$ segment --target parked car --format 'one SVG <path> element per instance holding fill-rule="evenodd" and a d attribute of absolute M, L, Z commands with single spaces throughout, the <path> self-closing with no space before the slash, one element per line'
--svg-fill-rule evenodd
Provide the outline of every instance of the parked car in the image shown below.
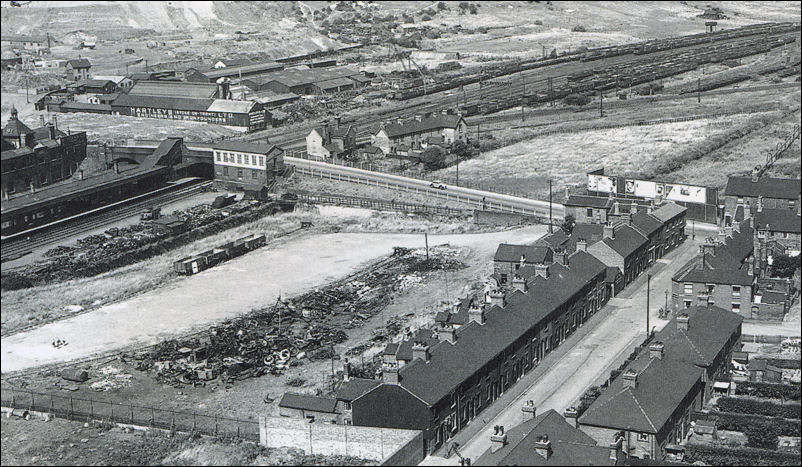
<path fill-rule="evenodd" d="M 437 180 L 430 182 L 430 187 L 442 190 L 446 190 L 447 186 L 442 182 L 438 180 Z"/>

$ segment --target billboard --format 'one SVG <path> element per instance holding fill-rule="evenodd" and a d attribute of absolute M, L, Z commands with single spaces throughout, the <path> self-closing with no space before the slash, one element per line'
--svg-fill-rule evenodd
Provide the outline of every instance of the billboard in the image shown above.
<path fill-rule="evenodd" d="M 600 175 L 588 174 L 587 190 L 591 191 L 595 191 L 609 193 L 617 193 L 617 178 L 608 176 Z"/>
<path fill-rule="evenodd" d="M 658 196 L 663 195 L 665 188 L 663 183 L 630 179 L 625 179 L 625 193 L 631 195 L 647 198 L 655 198 Z"/>
<path fill-rule="evenodd" d="M 703 187 L 679 184 L 665 184 L 665 198 L 669 200 L 705 204 L 706 200 L 706 188 Z"/>

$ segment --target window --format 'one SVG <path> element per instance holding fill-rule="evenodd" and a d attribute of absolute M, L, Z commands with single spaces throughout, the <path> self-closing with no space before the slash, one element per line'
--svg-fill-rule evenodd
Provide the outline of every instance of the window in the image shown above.
<path fill-rule="evenodd" d="M 243 176 L 243 170 L 242 168 L 238 168 L 237 171 L 237 177 L 241 179 Z"/>
<path fill-rule="evenodd" d="M 225 166 L 222 168 L 223 174 L 223 175 L 227 176 L 228 174 L 228 168 L 229 167 Z"/>
<path fill-rule="evenodd" d="M 739 205 L 743 205 L 744 203 L 744 198 L 740 197 L 738 198 L 737 199 L 737 204 Z"/>
<path fill-rule="evenodd" d="M 690 308 L 692 303 L 691 300 L 684 300 L 684 307 L 685 309 L 689 309 Z"/>
<path fill-rule="evenodd" d="M 236 162 L 238 163 L 242 163 L 242 156 L 241 154 L 237 154 L 236 157 Z"/>
<path fill-rule="evenodd" d="M 684 286 L 684 294 L 692 294 L 693 292 L 693 284 L 691 283 L 685 283 Z"/>
<path fill-rule="evenodd" d="M 351 402 L 344 402 L 344 410 L 352 410 L 351 407 Z"/>
<path fill-rule="evenodd" d="M 638 433 L 637 437 L 638 441 L 643 441 L 645 442 L 649 440 L 649 436 L 648 433 Z"/>
<path fill-rule="evenodd" d="M 732 286 L 732 296 L 735 297 L 740 297 L 741 293 L 741 287 L 739 286 Z"/>
<path fill-rule="evenodd" d="M 259 163 L 260 166 L 264 166 L 264 156 L 260 156 L 258 157 Z"/>
<path fill-rule="evenodd" d="M 217 162 L 221 162 L 221 155 L 220 153 L 216 153 L 216 160 Z"/>
<path fill-rule="evenodd" d="M 257 171 L 259 170 L 251 170 L 252 179 L 258 179 L 259 172 Z"/>
<path fill-rule="evenodd" d="M 590 218 L 593 217 L 593 212 L 592 208 L 588 208 L 586 214 L 586 216 Z"/>
<path fill-rule="evenodd" d="M 738 313 L 740 312 L 740 303 L 732 303 L 731 311 Z"/>
<path fill-rule="evenodd" d="M 244 157 L 244 163 L 249 165 L 250 164 L 249 159 L 249 155 L 246 154 L 242 157 Z"/>

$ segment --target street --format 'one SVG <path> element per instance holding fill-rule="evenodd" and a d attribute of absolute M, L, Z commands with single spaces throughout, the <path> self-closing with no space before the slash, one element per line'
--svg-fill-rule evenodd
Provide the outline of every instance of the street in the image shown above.
<path fill-rule="evenodd" d="M 688 238 L 684 244 L 655 263 L 625 290 L 613 299 L 562 345 L 545 358 L 542 363 L 523 378 L 477 419 L 481 424 L 469 425 L 446 445 L 458 442 L 461 455 L 475 460 L 490 447 L 490 436 L 493 425 L 501 425 L 510 428 L 521 423 L 523 419 L 521 407 L 525 401 L 533 400 L 539 414 L 551 408 L 561 413 L 566 408 L 575 404 L 586 389 L 607 379 L 610 370 L 616 368 L 646 336 L 646 306 L 647 274 L 651 274 L 650 326 L 660 330 L 668 322 L 657 318 L 658 310 L 664 306 L 665 291 L 670 289 L 672 275 L 698 252 L 698 243 Z M 438 456 L 428 456 L 420 465 L 459 465 L 459 458 L 453 455 L 448 459 Z M 442 448 L 437 454 L 445 453 Z"/>

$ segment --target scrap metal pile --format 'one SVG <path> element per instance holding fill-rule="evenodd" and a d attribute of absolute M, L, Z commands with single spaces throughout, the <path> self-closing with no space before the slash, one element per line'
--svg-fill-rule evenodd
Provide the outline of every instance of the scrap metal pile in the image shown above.
<path fill-rule="evenodd" d="M 219 377 L 223 383 L 229 384 L 235 381 L 267 374 L 280 375 L 290 367 L 302 364 L 304 360 L 316 360 L 332 358 L 334 354 L 333 346 L 346 341 L 348 337 L 343 330 L 357 326 L 377 313 L 390 303 L 394 294 L 403 290 L 401 278 L 444 269 L 456 269 L 466 267 L 457 258 L 454 250 L 441 249 L 427 259 L 422 252 L 397 247 L 393 255 L 368 269 L 325 287 L 289 300 L 278 299 L 274 305 L 239 318 L 229 320 L 205 332 L 183 339 L 164 342 L 151 351 L 136 355 L 138 370 L 153 372 L 159 382 L 175 386 L 203 384 Z M 401 320 L 391 320 L 379 340 L 390 335 L 391 328 L 401 330 Z"/>

